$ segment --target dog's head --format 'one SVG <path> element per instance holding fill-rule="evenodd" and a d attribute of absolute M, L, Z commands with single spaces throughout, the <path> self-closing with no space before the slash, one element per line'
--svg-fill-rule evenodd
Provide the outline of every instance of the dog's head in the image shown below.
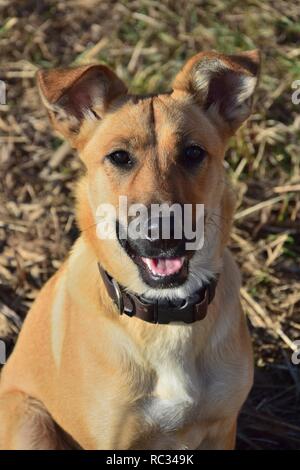
<path fill-rule="evenodd" d="M 153 297 L 163 296 L 184 297 L 199 287 L 200 283 L 219 271 L 224 246 L 227 242 L 234 203 L 224 179 L 224 167 L 223 160 L 228 139 L 249 116 L 259 71 L 259 55 L 257 50 L 233 55 L 224 55 L 216 53 L 201 53 L 191 58 L 175 78 L 171 92 L 150 96 L 137 96 L 129 94 L 125 85 L 110 69 L 102 65 L 89 65 L 68 69 L 42 70 L 37 73 L 42 98 L 47 108 L 54 127 L 78 149 L 87 171 L 80 185 L 78 197 L 78 219 L 83 235 L 92 246 L 105 269 L 122 284 L 135 292 Z M 191 225 L 189 233 L 199 242 L 196 235 L 203 227 L 198 226 L 199 219 L 204 226 L 204 243 L 191 243 L 185 231 L 187 220 Z M 98 225 L 103 219 L 108 223 L 110 236 L 99 236 Z M 176 210 L 160 212 L 161 204 L 166 208 L 175 204 Z M 127 207 L 126 218 L 120 208 L 121 200 Z M 204 205 L 204 213 L 196 211 L 199 204 Z M 117 210 L 111 212 L 107 211 L 109 206 Z M 139 210 L 142 206 L 146 211 Z"/>

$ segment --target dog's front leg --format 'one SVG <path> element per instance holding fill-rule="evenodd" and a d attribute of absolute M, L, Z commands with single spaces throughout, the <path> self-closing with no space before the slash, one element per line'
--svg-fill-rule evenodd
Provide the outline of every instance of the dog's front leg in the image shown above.
<path fill-rule="evenodd" d="M 53 450 L 70 448 L 66 443 L 58 428 L 47 411 L 40 402 L 21 392 L 10 392 L 0 397 L 0 449 L 7 450 Z"/>

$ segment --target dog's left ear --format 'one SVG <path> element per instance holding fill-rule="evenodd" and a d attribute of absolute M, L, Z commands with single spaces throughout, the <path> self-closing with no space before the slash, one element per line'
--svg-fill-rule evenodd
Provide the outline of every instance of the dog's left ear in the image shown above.
<path fill-rule="evenodd" d="M 71 68 L 43 70 L 37 71 L 37 79 L 41 97 L 43 102 L 47 109 L 54 128 L 60 132 L 64 137 L 68 139 L 73 146 L 78 147 L 80 141 L 85 140 L 82 134 L 86 134 L 91 122 L 103 118 L 112 101 L 121 96 L 126 94 L 127 89 L 123 82 L 107 67 L 103 65 L 88 65 Z M 85 127 L 85 132 L 81 132 L 83 127 Z"/>
<path fill-rule="evenodd" d="M 226 55 L 213 52 L 206 52 L 200 53 L 190 59 L 176 77 L 173 85 L 173 89 L 182 91 L 192 95 L 194 99 L 203 109 L 207 111 L 212 119 L 216 120 L 218 124 L 225 126 L 224 130 L 231 135 L 250 115 L 252 108 L 253 94 L 257 85 L 260 67 L 260 54 L 258 50 L 253 50 L 234 55 Z"/>

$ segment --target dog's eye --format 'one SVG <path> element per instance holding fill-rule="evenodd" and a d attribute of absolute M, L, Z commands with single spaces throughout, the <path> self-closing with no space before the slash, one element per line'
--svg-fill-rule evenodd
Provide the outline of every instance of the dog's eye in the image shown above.
<path fill-rule="evenodd" d="M 106 157 L 114 164 L 114 165 L 125 168 L 130 168 L 133 164 L 133 160 L 129 153 L 126 151 L 122 150 L 118 150 L 114 152 L 113 152 Z"/>
<path fill-rule="evenodd" d="M 202 162 L 206 155 L 206 151 L 201 147 L 197 145 L 191 145 L 183 149 L 182 156 L 183 164 L 188 167 L 193 167 L 198 165 Z"/>

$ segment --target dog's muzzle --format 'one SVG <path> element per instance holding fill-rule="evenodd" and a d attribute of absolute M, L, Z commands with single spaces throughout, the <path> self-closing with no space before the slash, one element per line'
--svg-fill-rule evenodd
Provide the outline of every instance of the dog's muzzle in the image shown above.
<path fill-rule="evenodd" d="M 184 233 L 182 220 L 171 215 L 167 217 L 151 217 L 143 221 L 141 233 L 133 237 L 131 232 L 118 221 L 116 230 L 120 244 L 139 269 L 141 277 L 146 284 L 153 288 L 161 288 L 176 287 L 182 284 L 186 281 L 188 274 L 188 269 L 189 259 L 193 256 L 193 251 L 186 252 L 186 241 Z"/>

